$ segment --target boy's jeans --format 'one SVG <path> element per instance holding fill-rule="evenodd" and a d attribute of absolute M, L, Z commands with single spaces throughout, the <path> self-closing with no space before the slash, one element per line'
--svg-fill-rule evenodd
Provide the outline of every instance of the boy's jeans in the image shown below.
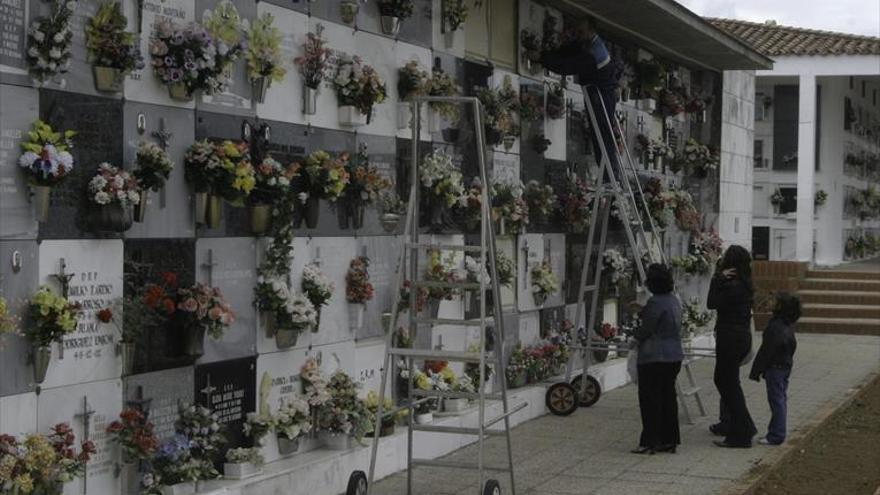
<path fill-rule="evenodd" d="M 783 443 L 786 437 L 786 412 L 787 390 L 791 369 L 788 367 L 783 368 L 779 367 L 771 367 L 764 372 L 764 379 L 766 384 L 767 396 L 772 415 L 768 426 L 767 441 L 772 444 L 779 444 Z"/>

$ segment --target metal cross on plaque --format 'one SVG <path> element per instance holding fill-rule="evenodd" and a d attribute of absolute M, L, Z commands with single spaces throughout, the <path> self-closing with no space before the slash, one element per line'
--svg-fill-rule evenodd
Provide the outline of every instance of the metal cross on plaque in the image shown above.
<path fill-rule="evenodd" d="M 144 419 L 148 418 L 151 406 L 152 398 L 144 398 L 143 385 L 138 385 L 135 394 L 135 398 L 126 401 L 126 405 L 138 410 L 144 415 Z"/>
<path fill-rule="evenodd" d="M 67 273 L 66 268 L 66 261 L 64 258 L 60 258 L 59 263 L 59 269 L 58 273 L 50 275 L 58 281 L 61 287 L 62 294 L 64 298 L 67 298 L 69 293 L 69 283 L 76 273 Z"/>
<path fill-rule="evenodd" d="M 73 416 L 82 422 L 84 434 L 83 438 L 84 442 L 90 441 L 90 435 L 91 419 L 96 411 L 90 407 L 87 396 L 83 396 L 82 403 L 82 411 Z M 88 470 L 87 465 L 83 472 L 83 477 L 82 492 L 84 495 L 88 495 L 88 490 L 87 486 L 88 478 Z"/>
<path fill-rule="evenodd" d="M 205 396 L 206 407 L 211 407 L 210 399 L 213 394 L 218 388 L 211 386 L 211 375 L 207 373 L 206 378 L 206 384 L 204 388 L 200 390 L 200 393 Z"/>
<path fill-rule="evenodd" d="M 152 136 L 157 139 L 159 145 L 167 154 L 169 145 L 174 134 L 167 130 L 164 117 L 159 117 L 159 126 L 158 130 L 152 132 Z M 165 208 L 166 204 L 166 188 L 164 187 L 160 189 L 159 194 L 160 208 Z"/>

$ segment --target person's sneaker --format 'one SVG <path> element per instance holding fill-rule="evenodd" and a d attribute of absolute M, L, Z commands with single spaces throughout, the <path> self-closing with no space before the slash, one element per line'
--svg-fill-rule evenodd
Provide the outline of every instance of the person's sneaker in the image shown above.
<path fill-rule="evenodd" d="M 779 443 L 772 442 L 765 437 L 763 437 L 758 440 L 759 445 L 776 446 L 781 444 Z"/>

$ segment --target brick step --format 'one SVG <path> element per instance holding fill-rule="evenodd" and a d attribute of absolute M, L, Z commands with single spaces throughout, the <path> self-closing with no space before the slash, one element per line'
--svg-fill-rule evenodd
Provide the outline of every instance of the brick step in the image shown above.
<path fill-rule="evenodd" d="M 822 333 L 839 334 L 862 335 L 875 335 L 880 336 L 880 318 L 832 318 L 804 317 L 799 320 L 796 326 L 796 331 L 803 333 Z"/>
<path fill-rule="evenodd" d="M 806 278 L 828 279 L 832 278 L 836 279 L 859 280 L 880 280 L 880 273 L 876 272 L 863 272 L 849 271 L 827 270 L 810 270 L 806 272 Z"/>
<path fill-rule="evenodd" d="M 809 290 L 855 291 L 876 292 L 880 292 L 880 280 L 856 279 L 816 278 L 808 278 L 800 282 L 800 289 Z"/>
<path fill-rule="evenodd" d="M 873 305 L 880 305 L 880 292 L 858 291 L 841 291 L 819 290 L 800 290 L 798 293 L 802 303 L 836 304 Z"/>
<path fill-rule="evenodd" d="M 873 318 L 880 319 L 880 305 L 831 304 L 809 303 L 803 305 L 802 312 L 802 316 L 807 317 L 842 318 Z"/>

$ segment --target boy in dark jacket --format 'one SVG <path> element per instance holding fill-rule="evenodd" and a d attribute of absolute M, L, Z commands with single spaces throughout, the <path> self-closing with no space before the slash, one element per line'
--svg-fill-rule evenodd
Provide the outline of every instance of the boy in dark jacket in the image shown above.
<path fill-rule="evenodd" d="M 798 297 L 787 293 L 777 294 L 772 317 L 763 333 L 763 340 L 760 348 L 755 357 L 749 378 L 756 381 L 763 377 L 766 385 L 768 401 L 771 409 L 771 418 L 766 436 L 758 441 L 764 445 L 778 445 L 784 442 L 786 435 L 786 396 L 789 378 L 797 345 L 793 326 L 801 314 L 801 304 Z"/>

